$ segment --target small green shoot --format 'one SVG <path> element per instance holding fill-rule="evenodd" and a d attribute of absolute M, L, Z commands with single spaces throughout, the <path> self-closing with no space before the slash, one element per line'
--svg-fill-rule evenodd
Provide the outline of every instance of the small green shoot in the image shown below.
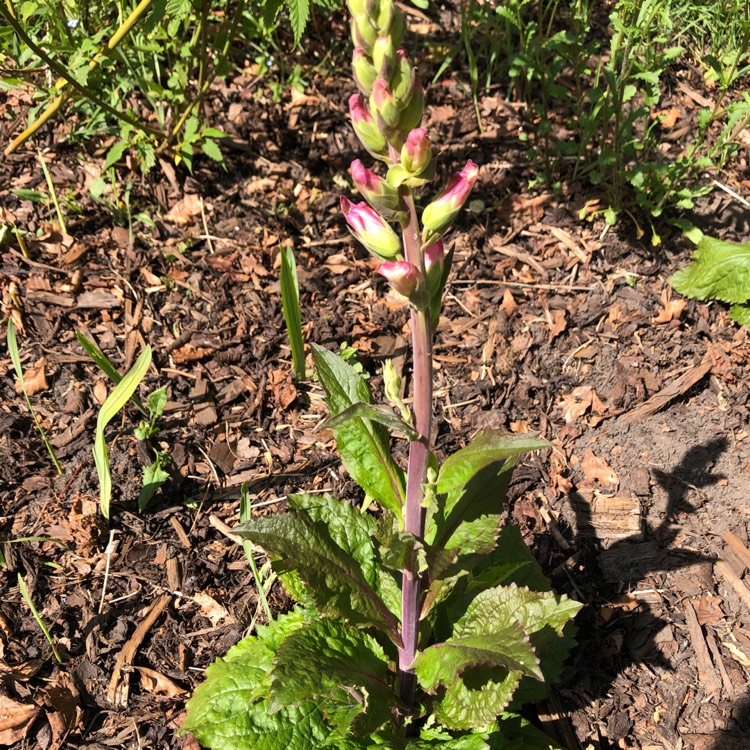
<path fill-rule="evenodd" d="M 54 464 L 58 474 L 62 475 L 64 473 L 52 446 L 49 442 L 45 432 L 33 408 L 27 393 L 20 360 L 14 324 L 12 318 L 8 320 L 7 329 L 7 341 L 8 351 L 25 399 L 36 426 L 42 438 L 44 444 Z"/>
<path fill-rule="evenodd" d="M 67 230 L 65 221 L 51 176 L 48 168 L 41 151 L 38 151 L 38 160 L 41 166 L 48 188 L 51 198 L 55 208 L 61 230 L 63 234 L 67 234 Z"/>
<path fill-rule="evenodd" d="M 148 345 L 134 365 L 114 389 L 102 406 L 98 416 L 93 451 L 96 468 L 100 484 L 100 505 L 102 514 L 108 522 L 110 518 L 110 505 L 112 488 L 108 452 L 104 434 L 105 428 L 132 396 L 135 390 L 145 375 L 151 363 L 152 354 L 151 349 Z"/>
<path fill-rule="evenodd" d="M 156 424 L 157 420 L 163 413 L 167 403 L 167 393 L 165 388 L 160 388 L 150 394 L 147 400 L 149 415 L 149 420 L 142 420 L 134 432 L 137 439 L 147 443 L 155 453 L 155 460 L 151 465 L 144 467 L 142 488 L 138 498 L 138 507 L 140 512 L 146 509 L 157 489 L 167 481 L 170 475 L 165 469 L 171 461 L 171 455 L 166 451 L 154 448 L 150 441 L 157 436 L 160 431 Z"/>
<path fill-rule="evenodd" d="M 80 344 L 92 360 L 116 385 L 121 382 L 122 377 L 110 361 L 99 348 L 85 337 L 80 331 L 76 331 L 76 336 Z M 143 405 L 139 397 L 135 394 L 132 394 L 131 399 L 138 409 L 145 417 L 149 417 L 149 412 Z"/>
<path fill-rule="evenodd" d="M 296 264 L 292 247 L 284 246 L 281 250 L 281 262 L 280 277 L 282 304 L 293 360 L 296 380 L 301 381 L 306 378 L 304 344 L 304 340 L 301 323 L 299 293 Z"/>
<path fill-rule="evenodd" d="M 18 572 L 18 584 L 21 595 L 29 607 L 35 619 L 39 625 L 43 633 L 50 645 L 54 656 L 58 664 L 63 664 L 63 659 L 49 631 L 32 601 L 28 588 L 21 574 Z"/>
<path fill-rule="evenodd" d="M 253 553 L 255 544 L 247 538 L 242 541 L 243 548 L 253 573 L 256 584 L 256 589 L 260 600 L 269 623 L 273 622 L 273 616 L 266 595 L 262 579 L 256 564 Z M 241 484 L 240 497 L 240 520 L 243 524 L 249 522 L 252 517 L 252 509 L 246 481 Z"/>

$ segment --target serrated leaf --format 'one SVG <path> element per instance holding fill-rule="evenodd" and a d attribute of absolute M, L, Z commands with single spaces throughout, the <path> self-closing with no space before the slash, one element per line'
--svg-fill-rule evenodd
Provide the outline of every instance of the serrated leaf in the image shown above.
<path fill-rule="evenodd" d="M 728 242 L 704 235 L 694 251 L 692 264 L 670 276 L 669 283 L 682 295 L 704 301 L 715 299 L 734 304 L 742 304 L 750 300 L 750 243 L 740 244 Z"/>
<path fill-rule="evenodd" d="M 366 419 L 382 425 L 390 430 L 404 435 L 411 441 L 420 439 L 421 435 L 389 408 L 383 405 L 375 405 L 363 402 L 356 402 L 335 416 L 330 418 L 322 425 L 322 429 L 333 429 L 355 419 Z"/>
<path fill-rule="evenodd" d="M 221 149 L 216 141 L 206 138 L 201 144 L 201 149 L 204 154 L 215 162 L 223 163 L 224 161 L 223 155 Z"/>
<path fill-rule="evenodd" d="M 345 467 L 354 480 L 362 487 L 365 493 L 396 515 L 400 520 L 404 501 L 404 474 L 394 461 L 390 453 L 388 433 L 381 426 L 366 419 L 356 418 L 334 429 L 338 449 Z M 319 346 L 313 345 L 313 356 L 318 375 L 326 393 L 326 399 L 330 414 L 333 418 L 357 402 L 371 403 L 372 399 L 367 383 L 354 369 L 338 356 Z"/>
<path fill-rule="evenodd" d="M 548 442 L 540 438 L 527 435 L 508 434 L 492 430 L 486 430 L 478 433 L 472 442 L 452 455 L 443 464 L 438 475 L 437 488 L 438 493 L 446 493 L 467 483 L 474 473 L 485 467 L 501 460 L 517 456 L 523 453 L 537 450 L 550 446 Z"/>
<path fill-rule="evenodd" d="M 373 516 L 361 512 L 346 501 L 340 500 L 326 493 L 321 495 L 304 494 L 290 495 L 288 499 L 289 508 L 304 510 L 313 521 L 324 523 L 334 542 L 353 557 L 359 563 L 364 579 L 374 588 L 377 581 L 377 568 L 372 538 L 376 530 L 377 522 Z"/>
<path fill-rule="evenodd" d="M 440 685 L 447 686 L 451 685 L 470 667 L 483 666 L 542 678 L 538 659 L 525 633 L 516 624 L 485 634 L 470 635 L 462 638 L 453 638 L 442 643 L 432 645 L 418 655 L 414 665 L 420 685 L 429 693 L 434 693 Z"/>
<path fill-rule="evenodd" d="M 283 615 L 266 628 L 266 637 L 248 637 L 232 648 L 224 659 L 220 658 L 206 670 L 206 679 L 196 690 L 187 707 L 187 715 L 181 727 L 181 733 L 191 732 L 201 744 L 213 750 L 237 750 L 242 747 L 257 750 L 308 750 L 312 746 L 323 746 L 330 733 L 318 705 L 311 701 L 287 707 L 271 715 L 269 701 L 266 697 L 258 697 L 273 666 L 275 646 L 283 640 L 283 636 L 302 625 L 299 614 Z"/>
<path fill-rule="evenodd" d="M 750 327 L 750 304 L 739 304 L 737 305 L 733 305 L 730 309 L 730 317 L 741 325 Z"/>
<path fill-rule="evenodd" d="M 343 619 L 355 626 L 374 626 L 389 636 L 398 647 L 401 643 L 398 620 L 382 601 L 366 579 L 361 566 L 353 556 L 336 544 L 324 524 L 313 521 L 305 512 L 293 511 L 289 513 L 253 520 L 236 528 L 235 533 L 241 537 L 250 539 L 278 557 L 273 566 L 279 570 L 288 569 L 295 570 L 306 585 L 320 612 Z"/>
<path fill-rule="evenodd" d="M 489 732 L 489 750 L 565 750 L 561 746 L 554 742 L 546 735 L 521 716 L 507 712 L 501 716 Z"/>
<path fill-rule="evenodd" d="M 299 43 L 308 21 L 310 8 L 309 0 L 286 0 L 289 9 L 290 19 L 294 36 L 294 41 L 296 47 Z"/>
<path fill-rule="evenodd" d="M 324 712 L 336 729 L 344 734 L 350 731 L 357 735 L 369 735 L 391 719 L 391 709 L 399 703 L 392 687 L 385 654 L 375 639 L 338 621 L 328 619 L 317 621 L 295 632 L 282 642 L 277 654 L 276 665 L 271 676 L 272 706 L 285 706 L 319 698 Z"/>

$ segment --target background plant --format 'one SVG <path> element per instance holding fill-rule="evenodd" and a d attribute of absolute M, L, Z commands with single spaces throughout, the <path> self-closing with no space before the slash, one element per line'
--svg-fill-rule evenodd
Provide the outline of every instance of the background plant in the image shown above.
<path fill-rule="evenodd" d="M 558 676 L 571 641 L 570 621 L 581 605 L 554 594 L 514 527 L 502 528 L 503 505 L 513 469 L 521 453 L 548 445 L 533 436 L 484 431 L 440 465 L 432 449 L 432 343 L 451 260 L 443 239 L 478 179 L 478 167 L 469 160 L 418 217 L 413 193 L 432 179 L 435 169 L 431 143 L 420 123 L 424 105 L 419 77 L 401 46 L 405 20 L 392 0 L 349 0 L 354 43 L 353 68 L 359 92 L 349 98 L 353 129 L 374 160 L 382 162 L 385 178 L 357 160 L 350 165 L 353 181 L 366 201 L 356 204 L 342 196 L 341 208 L 352 233 L 380 262 L 379 272 L 409 305 L 412 337 L 411 410 L 400 399 L 400 378 L 393 367 L 384 368 L 385 391 L 398 410 L 375 404 L 367 382 L 338 355 L 313 344 L 313 358 L 330 414 L 329 422 L 345 468 L 380 510 L 376 517 L 328 495 L 289 495 L 288 512 L 250 520 L 236 532 L 267 550 L 277 573 L 300 606 L 258 630 L 207 669 L 207 678 L 190 701 L 184 727 L 210 748 L 430 748 L 550 748 L 553 744 L 517 714 L 524 701 L 538 700 Z M 391 453 L 392 434 L 408 439 L 409 453 L 406 473 Z"/>

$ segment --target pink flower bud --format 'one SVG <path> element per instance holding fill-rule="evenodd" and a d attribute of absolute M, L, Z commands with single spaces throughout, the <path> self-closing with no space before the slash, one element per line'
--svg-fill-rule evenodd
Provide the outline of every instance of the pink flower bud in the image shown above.
<path fill-rule="evenodd" d="M 422 215 L 422 222 L 424 227 L 423 238 L 428 241 L 436 239 L 446 231 L 467 199 L 478 177 L 479 168 L 476 164 L 469 160 L 463 170 L 455 174 L 445 187 L 441 195 L 426 207 Z"/>
<path fill-rule="evenodd" d="M 425 128 L 416 128 L 411 130 L 401 151 L 401 164 L 407 171 L 413 175 L 420 175 L 429 165 L 432 157 L 431 144 L 426 132 Z"/>
<path fill-rule="evenodd" d="M 365 167 L 360 160 L 355 160 L 351 165 L 350 171 L 356 187 L 368 203 L 387 221 L 397 221 L 402 224 L 407 217 L 397 190 L 384 179 Z"/>
<path fill-rule="evenodd" d="M 406 297 L 411 297 L 416 290 L 419 284 L 420 273 L 414 265 L 406 261 L 390 261 L 382 263 L 377 272 L 387 279 L 393 289 Z"/>
<path fill-rule="evenodd" d="M 442 269 L 445 256 L 443 239 L 439 239 L 425 248 L 423 252 L 426 273 L 429 275 L 433 269 Z"/>
<path fill-rule="evenodd" d="M 385 137 L 373 119 L 367 107 L 363 98 L 360 94 L 353 94 L 349 100 L 349 109 L 353 127 L 357 136 L 370 153 L 379 158 L 384 158 L 387 153 L 387 145 Z"/>
<path fill-rule="evenodd" d="M 381 258 L 392 258 L 397 256 L 401 250 L 401 244 L 398 236 L 376 211 L 363 202 L 355 204 L 342 196 L 341 201 L 341 208 L 345 218 L 354 236 L 374 255 Z"/>
<path fill-rule="evenodd" d="M 373 82 L 372 92 L 370 100 L 372 108 L 380 117 L 387 128 L 393 128 L 398 124 L 399 118 L 399 109 L 390 90 L 386 81 L 382 79 L 378 79 Z"/>

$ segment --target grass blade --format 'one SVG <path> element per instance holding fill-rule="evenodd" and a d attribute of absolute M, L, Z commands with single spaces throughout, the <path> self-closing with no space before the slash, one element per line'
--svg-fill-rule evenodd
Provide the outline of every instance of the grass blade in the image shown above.
<path fill-rule="evenodd" d="M 35 619 L 39 625 L 44 635 L 50 644 L 54 657 L 59 664 L 63 663 L 62 657 L 49 631 L 33 603 L 29 592 L 21 573 L 18 573 L 18 584 L 21 595 L 29 607 Z"/>
<path fill-rule="evenodd" d="M 111 362 L 101 350 L 84 336 L 80 331 L 76 331 L 76 336 L 79 343 L 95 364 L 105 374 L 117 385 L 121 382 L 122 377 Z M 145 417 L 149 418 L 149 413 L 137 395 L 133 394 L 130 398 Z"/>
<path fill-rule="evenodd" d="M 27 404 L 45 446 L 54 464 L 58 474 L 62 475 L 64 472 L 49 441 L 33 408 L 27 393 L 20 360 L 14 324 L 12 318 L 8 320 L 7 329 L 7 345 L 9 354 Z"/>
<path fill-rule="evenodd" d="M 98 416 L 93 451 L 96 469 L 100 484 L 100 507 L 103 515 L 108 522 L 110 518 L 111 480 L 107 446 L 105 441 L 104 432 L 107 425 L 126 404 L 145 375 L 151 363 L 152 356 L 151 348 L 147 346 L 129 372 L 123 377 L 103 404 Z"/>
<path fill-rule="evenodd" d="M 292 247 L 284 246 L 281 250 L 281 258 L 280 281 L 283 311 L 291 348 L 295 373 L 295 379 L 299 381 L 304 380 L 306 376 L 305 364 L 304 339 L 302 331 L 298 284 L 296 264 Z"/>
<path fill-rule="evenodd" d="M 268 622 L 271 623 L 273 618 L 261 577 L 258 570 L 254 557 L 254 545 L 252 541 L 246 539 L 242 542 L 245 553 L 248 560 L 255 579 L 257 592 L 264 609 Z M 240 519 L 241 523 L 245 523 L 251 519 L 252 512 L 247 484 L 243 482 L 241 486 L 240 503 Z"/>

